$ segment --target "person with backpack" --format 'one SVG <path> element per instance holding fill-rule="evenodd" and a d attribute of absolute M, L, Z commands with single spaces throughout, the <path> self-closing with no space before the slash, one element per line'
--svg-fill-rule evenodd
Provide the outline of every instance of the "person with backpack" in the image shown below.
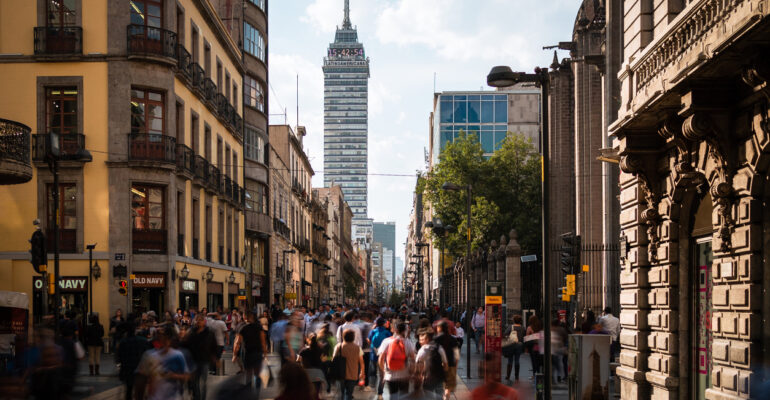
<path fill-rule="evenodd" d="M 382 343 L 385 339 L 392 336 L 392 333 L 385 327 L 386 321 L 384 318 L 380 317 L 375 322 L 375 328 L 371 330 L 368 338 L 371 344 L 371 359 L 370 361 L 376 365 L 378 360 L 378 350 Z M 380 370 L 375 367 L 377 370 L 377 395 L 379 400 L 382 397 L 384 388 L 384 382 L 383 373 L 385 372 Z"/>
<path fill-rule="evenodd" d="M 456 338 L 452 335 L 451 331 L 452 323 L 442 320 L 436 325 L 437 333 L 433 340 L 437 344 L 443 349 L 446 355 L 448 367 L 445 382 L 444 380 L 445 398 L 449 398 L 451 393 L 455 392 L 457 381 L 457 365 L 460 354 L 459 353 L 460 347 Z"/>
<path fill-rule="evenodd" d="M 513 323 L 505 333 L 505 337 L 502 349 L 503 356 L 507 357 L 507 368 L 506 379 L 510 380 L 512 367 L 515 366 L 515 380 L 519 381 L 520 363 L 520 357 L 524 350 L 524 343 L 525 329 L 522 324 L 523 321 L 521 315 L 513 315 Z"/>
<path fill-rule="evenodd" d="M 335 359 L 338 355 L 345 359 L 345 374 L 341 387 L 341 400 L 352 400 L 354 390 L 358 381 L 363 381 L 365 377 L 365 371 L 363 357 L 363 352 L 360 346 L 355 343 L 355 331 L 352 329 L 346 329 L 343 334 L 343 338 L 344 342 L 338 345 L 335 350 Z"/>
<path fill-rule="evenodd" d="M 418 334 L 421 346 L 416 356 L 417 376 L 422 382 L 422 388 L 425 398 L 443 399 L 444 384 L 448 367 L 447 355 L 442 347 L 433 341 L 434 331 L 429 327 L 419 329 Z"/>
<path fill-rule="evenodd" d="M 399 322 L 396 327 L 395 335 L 384 340 L 378 350 L 379 354 L 379 366 L 384 372 L 384 379 L 387 384 L 390 393 L 391 399 L 398 399 L 407 395 L 409 391 L 409 382 L 413 368 L 416 350 L 413 343 L 405 337 L 407 330 L 407 324 L 403 322 Z"/>

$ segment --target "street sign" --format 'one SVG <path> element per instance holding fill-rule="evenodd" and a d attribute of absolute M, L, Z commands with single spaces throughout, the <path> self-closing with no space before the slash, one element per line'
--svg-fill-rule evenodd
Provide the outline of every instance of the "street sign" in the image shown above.
<path fill-rule="evenodd" d="M 533 262 L 537 261 L 537 255 L 526 255 L 520 257 L 522 263 L 523 262 Z"/>
<path fill-rule="evenodd" d="M 246 296 L 240 296 L 239 294 L 238 299 L 239 300 L 246 300 Z"/>
<path fill-rule="evenodd" d="M 125 253 L 115 253 L 114 255 L 114 259 L 117 261 L 124 261 L 125 259 Z"/>
<path fill-rule="evenodd" d="M 133 281 L 135 278 L 136 280 L 136 275 L 134 274 L 130 274 L 129 277 L 129 279 Z"/>
<path fill-rule="evenodd" d="M 582 267 L 582 271 L 585 272 L 589 272 L 590 267 L 588 266 L 590 265 L 583 265 Z"/>
<path fill-rule="evenodd" d="M 285 295 L 285 299 L 290 300 L 296 300 L 297 298 L 297 294 L 295 293 L 286 293 Z"/>
<path fill-rule="evenodd" d="M 502 315 L 503 292 L 504 282 L 498 281 L 486 281 L 485 302 L 485 334 L 484 338 L 485 342 L 485 352 L 495 354 L 496 360 L 496 364 L 500 362 L 500 356 L 502 349 L 503 326 Z M 490 379 L 500 382 L 501 378 L 501 371 L 496 369 L 496 375 Z M 491 374 L 493 370 L 487 372 Z"/>

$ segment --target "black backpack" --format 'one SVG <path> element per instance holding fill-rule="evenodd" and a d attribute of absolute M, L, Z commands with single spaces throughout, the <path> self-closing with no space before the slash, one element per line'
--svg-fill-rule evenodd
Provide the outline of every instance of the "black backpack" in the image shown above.
<path fill-rule="evenodd" d="M 425 360 L 425 369 L 423 381 L 423 387 L 434 387 L 443 383 L 446 377 L 446 374 L 442 363 L 442 359 L 440 354 L 438 345 L 434 343 L 431 343 L 425 346 L 427 356 Z"/>

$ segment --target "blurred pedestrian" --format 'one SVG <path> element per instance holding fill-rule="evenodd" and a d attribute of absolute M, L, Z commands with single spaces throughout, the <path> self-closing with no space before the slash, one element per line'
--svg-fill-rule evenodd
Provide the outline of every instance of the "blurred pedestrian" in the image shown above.
<path fill-rule="evenodd" d="M 436 344 L 433 340 L 434 333 L 431 327 L 423 327 L 418 333 L 421 346 L 417 353 L 415 360 L 418 379 L 414 387 L 421 387 L 424 398 L 442 399 L 444 392 L 444 384 L 448 367 L 448 362 L 447 355 L 442 346 Z"/>
<path fill-rule="evenodd" d="M 118 350 L 116 354 L 116 364 L 120 364 L 119 373 L 119 378 L 126 386 L 125 392 L 126 396 L 126 400 L 133 400 L 133 391 L 135 380 L 135 372 L 145 351 L 149 350 L 153 347 L 145 337 L 136 335 L 135 325 L 133 321 L 129 321 L 122 324 L 123 328 L 127 336 L 120 341 L 118 345 Z"/>
<path fill-rule="evenodd" d="M 486 353 L 482 365 L 482 376 L 484 376 L 484 384 L 478 387 L 471 392 L 471 400 L 486 400 L 490 399 L 503 400 L 519 400 L 518 392 L 514 389 L 504 385 L 496 380 L 500 375 L 500 369 L 501 366 L 495 353 Z"/>
<path fill-rule="evenodd" d="M 203 313 L 199 313 L 194 320 L 194 327 L 190 329 L 182 344 L 191 354 L 195 365 L 191 367 L 192 375 L 190 382 L 192 394 L 194 400 L 205 400 L 207 391 L 208 367 L 211 363 L 215 362 L 216 346 L 217 346 L 214 334 L 206 325 L 206 320 Z"/>
<path fill-rule="evenodd" d="M 222 371 L 222 356 L 226 342 L 227 332 L 227 327 L 225 322 L 221 320 L 221 316 L 219 312 L 212 312 L 208 314 L 208 318 L 206 323 L 208 328 L 213 332 L 216 342 L 214 357 L 215 361 L 208 369 L 216 375 Z"/>
<path fill-rule="evenodd" d="M 109 323 L 110 347 L 110 352 L 115 354 L 117 345 L 122 338 L 119 334 L 118 327 L 125 322 L 125 318 L 123 316 L 122 311 L 119 307 L 115 312 L 114 316 L 110 318 Z"/>
<path fill-rule="evenodd" d="M 293 362 L 285 362 L 280 369 L 279 382 L 281 389 L 281 393 L 275 400 L 315 400 L 316 396 L 315 389 L 311 384 L 307 374 L 300 364 Z"/>
<path fill-rule="evenodd" d="M 85 343 L 87 347 L 87 351 L 89 360 L 89 375 L 100 375 L 100 360 L 103 347 L 104 328 L 99 322 L 98 315 L 92 313 L 89 318 L 89 324 L 86 328 Z"/>
<path fill-rule="evenodd" d="M 520 357 L 524 350 L 524 343 L 525 329 L 522 324 L 523 321 L 521 315 L 513 315 L 513 323 L 505 333 L 505 336 L 509 338 L 510 346 L 511 347 L 508 354 L 506 354 L 506 350 L 503 346 L 503 353 L 507 358 L 507 368 L 506 379 L 510 380 L 512 366 L 514 369 L 514 375 L 515 381 L 519 381 L 520 369 Z"/>
<path fill-rule="evenodd" d="M 238 353 L 242 354 L 243 358 L 243 365 L 247 384 L 251 385 L 255 378 L 259 377 L 264 357 L 267 351 L 266 339 L 266 335 L 259 323 L 254 320 L 254 314 L 248 310 L 246 313 L 246 320 L 247 324 L 241 327 L 236 337 L 233 350 L 233 363 Z M 258 392 L 261 384 L 257 381 L 254 389 Z"/>
<path fill-rule="evenodd" d="M 483 347 L 482 343 L 484 340 L 484 331 L 486 323 L 485 316 L 485 312 L 483 307 L 478 307 L 477 311 L 475 312 L 471 321 L 471 326 L 473 330 L 473 338 L 476 343 L 476 353 L 480 355 L 480 348 Z"/>
<path fill-rule="evenodd" d="M 381 369 L 385 371 L 384 378 L 390 393 L 391 399 L 398 399 L 407 394 L 409 390 L 409 382 L 413 368 L 416 350 L 413 343 L 404 336 L 407 334 L 407 324 L 404 322 L 399 322 L 396 326 L 396 330 L 395 335 L 385 339 L 382 343 L 379 349 L 379 365 Z"/>
<path fill-rule="evenodd" d="M 159 349 L 150 350 L 143 355 L 136 373 L 142 377 L 142 388 L 148 400 L 181 400 L 183 396 L 183 384 L 189 377 L 189 370 L 182 352 L 171 347 L 171 343 L 175 338 L 176 334 L 173 327 L 167 325 L 156 331 L 157 339 L 160 345 Z"/>
<path fill-rule="evenodd" d="M 345 375 L 341 389 L 341 400 L 352 400 L 354 390 L 358 381 L 363 381 L 365 378 L 365 370 L 363 358 L 363 352 L 360 346 L 355 343 L 355 331 L 352 329 L 346 329 L 343 334 L 343 338 L 344 342 L 337 346 L 335 351 L 335 355 L 340 354 L 345 360 Z"/>

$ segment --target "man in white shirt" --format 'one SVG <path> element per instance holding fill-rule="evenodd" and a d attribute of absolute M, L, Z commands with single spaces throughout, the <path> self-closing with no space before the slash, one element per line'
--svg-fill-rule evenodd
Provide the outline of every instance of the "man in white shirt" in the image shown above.
<path fill-rule="evenodd" d="M 485 312 L 483 307 L 478 307 L 478 310 L 474 314 L 471 321 L 471 326 L 473 330 L 474 338 L 476 342 L 476 346 L 477 354 L 479 354 L 481 345 L 484 341 L 485 319 Z M 467 344 L 470 345 L 470 343 Z"/>
<path fill-rule="evenodd" d="M 409 365 L 414 362 L 416 353 L 414 344 L 406 337 L 407 323 L 399 322 L 396 327 L 395 335 L 387 338 L 383 341 L 378 349 L 379 359 L 378 365 L 384 372 L 384 380 L 387 384 L 392 399 L 399 399 L 407 396 L 409 391 L 409 384 L 411 376 Z M 403 366 L 399 370 L 391 369 L 388 361 L 388 351 L 391 346 L 403 346 L 406 358 Z"/>
<path fill-rule="evenodd" d="M 221 320 L 218 312 L 212 312 L 208 314 L 206 326 L 214 333 L 217 346 L 216 351 L 216 363 L 214 372 L 220 371 L 221 363 L 221 357 L 223 352 L 225 341 L 225 336 L 227 333 L 227 327 L 224 321 Z"/>
<path fill-rule="evenodd" d="M 441 368 L 444 372 L 445 376 L 448 368 L 448 361 L 446 353 L 442 346 L 432 342 L 434 333 L 432 328 L 423 328 L 418 331 L 418 335 L 421 347 L 417 353 L 415 360 L 417 367 L 418 376 L 422 376 L 423 380 L 422 383 L 423 391 L 431 394 L 436 398 L 443 398 L 443 384 L 447 377 L 438 378 L 431 375 L 431 368 Z M 433 366 L 430 359 L 434 351 L 439 354 L 441 361 L 441 366 Z"/>
<path fill-rule="evenodd" d="M 619 319 L 611 314 L 611 307 L 606 307 L 604 310 L 603 316 L 599 318 L 599 322 L 604 330 L 610 333 L 612 340 L 610 351 L 610 358 L 613 362 L 619 351 L 619 338 L 620 328 Z"/>
<path fill-rule="evenodd" d="M 336 336 L 338 343 L 343 343 L 343 336 L 344 331 L 348 329 L 352 329 L 355 334 L 355 338 L 354 342 L 360 347 L 363 348 L 363 342 L 362 333 L 360 329 L 359 325 L 354 322 L 355 316 L 355 311 L 347 311 L 344 315 L 345 323 L 338 327 Z"/>

